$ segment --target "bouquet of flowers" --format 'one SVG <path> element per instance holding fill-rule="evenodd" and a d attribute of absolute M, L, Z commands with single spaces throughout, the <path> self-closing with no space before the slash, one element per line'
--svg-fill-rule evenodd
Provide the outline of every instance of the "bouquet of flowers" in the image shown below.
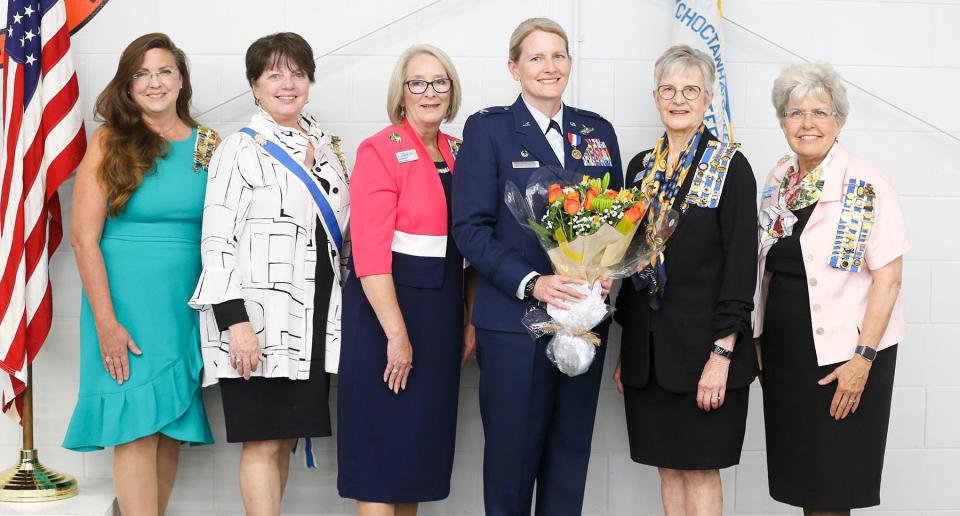
<path fill-rule="evenodd" d="M 660 215 L 656 204 L 640 188 L 632 187 L 615 190 L 609 188 L 609 173 L 602 179 L 576 175 L 555 167 L 545 166 L 533 173 L 523 193 L 511 182 L 506 183 L 505 203 L 521 225 L 529 229 L 537 238 L 546 251 L 556 273 L 585 280 L 589 284 L 579 288 L 587 296 L 564 310 L 549 305 L 546 310 L 537 306 L 531 307 L 524 316 L 523 323 L 534 338 L 549 334 L 555 335 L 547 346 L 546 355 L 561 371 L 570 376 L 582 374 L 589 369 L 601 339 L 590 330 L 612 314 L 612 308 L 603 301 L 599 280 L 603 278 L 625 278 L 642 269 L 660 252 L 676 225 L 678 216 L 674 210 Z M 645 232 L 637 236 L 645 216 L 648 221 Z"/>

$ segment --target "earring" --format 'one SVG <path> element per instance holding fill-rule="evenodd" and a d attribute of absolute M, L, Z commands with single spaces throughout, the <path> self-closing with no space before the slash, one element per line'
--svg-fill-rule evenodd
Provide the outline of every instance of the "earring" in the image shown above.
<path fill-rule="evenodd" d="M 258 107 L 260 107 L 260 99 L 257 97 L 255 97 L 255 105 Z"/>
<path fill-rule="evenodd" d="M 405 118 L 405 109 L 402 105 L 400 108 L 400 118 Z"/>

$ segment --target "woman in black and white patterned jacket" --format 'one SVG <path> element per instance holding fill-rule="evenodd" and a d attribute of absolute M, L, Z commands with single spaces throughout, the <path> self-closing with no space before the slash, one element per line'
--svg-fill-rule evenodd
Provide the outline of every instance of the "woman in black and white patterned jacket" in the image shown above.
<path fill-rule="evenodd" d="M 298 438 L 322 437 L 332 435 L 328 406 L 329 373 L 337 371 L 339 359 L 341 290 L 349 248 L 348 228 L 349 202 L 346 165 L 337 137 L 323 131 L 313 117 L 303 111 L 316 68 L 309 44 L 295 33 L 278 33 L 258 39 L 246 52 L 247 77 L 259 108 L 248 126 L 226 138 L 212 159 L 204 209 L 202 241 L 203 272 L 190 305 L 202 311 L 201 324 L 205 386 L 220 383 L 228 442 L 243 442 L 240 470 L 241 490 L 247 514 L 278 514 L 291 452 Z"/>

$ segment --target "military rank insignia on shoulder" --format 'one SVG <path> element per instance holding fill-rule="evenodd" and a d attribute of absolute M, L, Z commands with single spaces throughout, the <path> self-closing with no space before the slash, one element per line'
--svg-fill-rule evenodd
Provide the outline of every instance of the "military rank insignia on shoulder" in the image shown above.
<path fill-rule="evenodd" d="M 861 180 L 851 178 L 843 187 L 842 207 L 833 246 L 830 254 L 829 265 L 836 269 L 852 272 L 859 272 L 862 268 L 866 246 L 874 221 L 874 212 L 876 200 L 876 195 L 873 185 Z"/>
<path fill-rule="evenodd" d="M 197 125 L 197 134 L 193 158 L 194 163 L 193 167 L 193 171 L 198 174 L 202 171 L 207 171 L 213 154 L 220 141 L 219 136 L 217 132 L 202 125 Z"/>
<path fill-rule="evenodd" d="M 686 198 L 686 204 L 704 208 L 714 209 L 718 206 L 726 180 L 726 176 L 730 162 L 740 147 L 739 143 L 727 143 L 716 141 L 710 141 L 699 163 L 688 194 Z"/>
<path fill-rule="evenodd" d="M 483 108 L 478 110 L 476 114 L 482 116 L 486 116 L 492 114 L 496 114 L 509 113 L 511 108 L 510 106 L 492 106 L 494 107 Z"/>

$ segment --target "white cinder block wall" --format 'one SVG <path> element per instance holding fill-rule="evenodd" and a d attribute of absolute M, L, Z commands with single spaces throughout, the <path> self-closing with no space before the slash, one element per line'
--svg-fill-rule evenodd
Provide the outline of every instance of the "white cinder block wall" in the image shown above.
<path fill-rule="evenodd" d="M 308 108 L 343 139 L 350 162 L 360 140 L 384 126 L 386 81 L 398 54 L 410 44 L 429 41 L 452 55 L 463 81 L 464 99 L 459 118 L 445 129 L 458 135 L 467 116 L 482 107 L 512 103 L 518 89 L 505 69 L 509 32 L 523 19 L 536 15 L 554 18 L 570 31 L 576 62 L 566 101 L 601 113 L 616 125 L 625 164 L 639 150 L 650 147 L 661 130 L 651 100 L 653 60 L 670 44 L 674 0 L 392 1 L 315 2 L 307 0 L 238 1 L 234 0 L 113 0 L 72 39 L 85 116 L 92 119 L 92 102 L 113 73 L 121 50 L 135 37 L 154 30 L 168 33 L 191 57 L 196 111 L 203 112 L 246 89 L 242 54 L 255 37 L 284 29 L 305 35 L 319 56 L 422 6 L 425 10 L 320 60 Z M 903 516 L 960 516 L 960 410 L 960 350 L 955 336 L 960 327 L 960 244 L 952 215 L 960 193 L 960 143 L 936 132 L 875 99 L 851 89 L 851 117 L 841 137 L 850 149 L 887 169 L 902 198 L 913 248 L 906 261 L 903 286 L 910 334 L 900 350 L 880 514 Z M 955 91 L 960 79 L 960 0 L 727 0 L 724 4 L 729 18 L 805 57 L 832 61 L 849 80 L 959 136 L 960 112 Z M 35 366 L 37 443 L 45 463 L 87 480 L 111 478 L 111 451 L 79 455 L 59 448 L 76 397 L 80 281 L 69 245 L 62 245 L 54 258 L 55 316 L 52 333 Z M 630 461 L 621 399 L 609 378 L 619 345 L 616 331 L 611 341 L 597 418 L 584 513 L 597 515 L 660 514 L 656 471 Z M 740 28 L 726 25 L 726 51 L 736 134 L 760 179 L 787 149 L 770 105 L 769 91 L 779 68 L 796 59 Z M 207 407 L 218 445 L 183 450 L 180 473 L 169 511 L 175 515 L 241 513 L 237 474 L 239 446 L 225 443 L 218 390 L 206 391 Z M 451 498 L 422 507 L 425 514 L 482 514 L 481 466 L 483 441 L 479 415 L 476 366 L 472 364 L 463 376 L 457 453 Z M 754 385 L 741 465 L 723 472 L 726 514 L 747 515 L 799 512 L 771 501 L 767 493 L 760 389 Z M 285 514 L 350 514 L 354 504 L 337 497 L 334 440 L 319 441 L 319 469 L 308 473 L 295 465 L 284 505 Z M 244 125 L 253 109 L 252 99 L 248 95 L 201 116 L 201 121 L 227 134 Z M 21 437 L 15 425 L 0 420 L 0 461 L 14 461 Z M 70 213 L 71 183 L 61 189 L 66 214 Z"/>

